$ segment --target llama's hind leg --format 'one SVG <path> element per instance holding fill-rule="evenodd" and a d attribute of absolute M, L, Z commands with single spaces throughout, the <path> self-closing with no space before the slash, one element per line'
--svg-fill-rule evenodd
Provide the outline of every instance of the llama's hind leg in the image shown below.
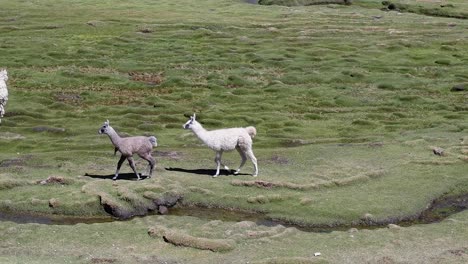
<path fill-rule="evenodd" d="M 244 165 L 247 159 L 246 155 L 243 150 L 238 147 L 236 149 L 240 155 L 241 157 L 241 163 L 237 170 L 233 173 L 236 175 L 240 172 L 241 169 Z"/>
<path fill-rule="evenodd" d="M 125 157 L 122 155 L 119 160 L 117 165 L 117 169 L 115 175 L 112 179 L 115 180 L 119 177 L 118 176 L 120 169 L 122 165 L 122 164 L 126 158 L 127 157 Z"/>
<path fill-rule="evenodd" d="M 149 171 L 148 178 L 151 178 L 152 176 L 153 171 L 155 166 L 155 162 L 156 163 L 154 158 L 149 154 L 148 155 L 144 155 L 140 156 L 142 158 L 146 160 L 149 164 L 148 163 Z"/>
<path fill-rule="evenodd" d="M 140 180 L 140 177 L 138 173 L 137 172 L 135 165 L 135 163 L 132 157 L 130 156 L 131 157 L 127 157 L 127 159 L 129 163 L 130 166 L 134 172 L 137 177 L 138 180 Z"/>
<path fill-rule="evenodd" d="M 254 166 L 254 172 L 252 176 L 255 177 L 257 177 L 258 173 L 258 167 L 257 160 L 252 150 L 253 149 L 250 149 L 246 151 L 246 154 L 248 157 L 252 162 Z"/>
<path fill-rule="evenodd" d="M 213 175 L 213 177 L 217 177 L 219 175 L 221 160 L 222 153 L 223 152 L 219 151 L 217 152 L 216 153 L 215 158 L 215 162 L 217 166 L 215 175 Z"/>

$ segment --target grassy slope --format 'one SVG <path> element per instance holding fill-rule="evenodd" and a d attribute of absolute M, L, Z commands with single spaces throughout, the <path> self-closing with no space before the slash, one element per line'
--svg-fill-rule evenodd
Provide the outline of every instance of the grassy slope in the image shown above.
<path fill-rule="evenodd" d="M 0 208 L 12 210 L 75 215 L 103 215 L 97 195 L 105 195 L 127 210 L 149 202 L 145 197 L 171 191 L 183 193 L 187 203 L 262 211 L 273 217 L 308 224 L 348 224 L 358 222 L 367 213 L 376 221 L 407 218 L 418 214 L 435 198 L 445 193 L 467 193 L 466 162 L 468 153 L 466 92 L 450 92 L 451 86 L 468 82 L 466 70 L 468 43 L 462 37 L 468 25 L 465 20 L 438 18 L 369 9 L 357 6 L 269 7 L 250 5 L 237 1 L 205 1 L 201 4 L 190 1 L 129 2 L 59 1 L 23 2 L 1 1 L 0 24 L 0 66 L 9 69 L 10 103 L 0 129 Z M 296 187 L 267 189 L 235 185 L 253 180 L 249 175 L 223 177 L 213 180 L 206 174 L 201 175 L 182 171 L 213 168 L 213 154 L 181 127 L 191 112 L 196 112 L 207 128 L 255 125 L 259 132 L 254 148 L 260 163 L 260 180 Z M 107 138 L 97 136 L 97 128 L 108 118 L 117 130 L 129 134 L 156 134 L 159 138 L 157 178 L 140 182 L 122 180 L 116 183 L 82 175 L 111 175 L 117 161 Z M 68 178 L 68 185 L 39 185 L 35 182 L 54 176 Z M 238 161 L 237 153 L 225 155 L 226 163 L 234 169 Z M 447 153 L 445 157 L 434 156 L 431 151 L 432 146 L 444 147 Z M 334 252 L 329 261 L 339 261 L 343 253 Z M 182 225 L 193 220 L 181 217 L 176 221 Z M 369 231 L 364 237 L 372 241 L 377 235 Z M 444 249 L 461 245 L 455 240 Z M 450 227 L 429 227 L 441 232 Z M 301 239 L 318 239 L 301 233 Z M 50 227 L 31 227 L 42 232 Z M 243 172 L 250 173 L 252 166 L 248 164 Z M 299 250 L 295 256 L 308 256 L 304 252 Z M 49 206 L 51 199 L 57 200 L 54 207 Z M 129 73 L 136 73 L 140 78 L 133 79 Z M 418 232 L 422 240 L 430 239 Z M 139 79 L 149 78 L 150 84 Z M 334 239 L 325 235 L 319 239 Z"/>

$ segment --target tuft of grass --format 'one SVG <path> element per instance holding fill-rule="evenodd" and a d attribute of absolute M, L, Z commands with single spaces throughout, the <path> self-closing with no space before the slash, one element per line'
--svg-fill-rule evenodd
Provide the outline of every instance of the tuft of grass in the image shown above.
<path fill-rule="evenodd" d="M 224 252 L 233 250 L 235 246 L 235 241 L 228 239 L 209 239 L 201 237 L 196 237 L 189 235 L 177 230 L 163 228 L 165 227 L 156 226 L 152 227 L 148 230 L 148 234 L 153 237 L 161 237 L 164 241 L 172 244 L 176 246 L 181 246 L 204 250 L 209 250 L 215 252 Z"/>

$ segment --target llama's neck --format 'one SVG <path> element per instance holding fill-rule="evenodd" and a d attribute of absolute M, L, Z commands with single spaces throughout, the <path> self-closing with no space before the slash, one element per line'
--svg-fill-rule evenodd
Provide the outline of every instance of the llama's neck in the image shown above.
<path fill-rule="evenodd" d="M 191 127 L 192 130 L 197 137 L 201 140 L 206 143 L 207 142 L 209 138 L 208 133 L 209 135 L 209 131 L 208 131 L 202 127 L 202 125 L 196 121 L 194 121 Z"/>
<path fill-rule="evenodd" d="M 109 126 L 108 129 L 107 134 L 109 137 L 113 145 L 117 147 L 119 146 L 121 139 L 121 138 L 113 128 Z"/>

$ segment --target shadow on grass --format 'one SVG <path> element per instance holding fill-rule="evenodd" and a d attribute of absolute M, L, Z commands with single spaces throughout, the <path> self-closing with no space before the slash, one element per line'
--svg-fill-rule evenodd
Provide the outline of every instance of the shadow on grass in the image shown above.
<path fill-rule="evenodd" d="M 118 180 L 126 180 L 137 181 L 137 178 L 134 173 L 122 173 L 121 175 L 120 173 L 117 179 Z M 86 172 L 84 176 L 85 176 L 97 179 L 108 179 L 112 180 L 112 179 L 114 176 L 114 174 L 108 175 L 92 175 L 87 173 Z M 146 179 L 149 177 L 140 174 L 141 181 L 142 180 Z"/>
<path fill-rule="evenodd" d="M 168 171 L 172 171 L 188 173 L 193 174 L 202 175 L 206 175 L 213 176 L 216 172 L 216 170 L 214 169 L 191 169 L 175 168 L 169 167 L 171 168 L 164 168 Z M 235 170 L 227 170 L 221 169 L 223 170 L 220 170 L 219 176 L 223 176 L 234 175 L 238 176 L 243 175 L 250 175 L 245 173 L 234 174 Z"/>

